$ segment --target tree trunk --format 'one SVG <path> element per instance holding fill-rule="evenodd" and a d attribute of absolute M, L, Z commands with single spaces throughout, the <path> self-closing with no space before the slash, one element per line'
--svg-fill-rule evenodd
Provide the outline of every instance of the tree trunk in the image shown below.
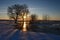
<path fill-rule="evenodd" d="M 16 14 L 15 25 L 15 27 L 18 27 L 18 21 L 17 23 L 18 15 Z"/>

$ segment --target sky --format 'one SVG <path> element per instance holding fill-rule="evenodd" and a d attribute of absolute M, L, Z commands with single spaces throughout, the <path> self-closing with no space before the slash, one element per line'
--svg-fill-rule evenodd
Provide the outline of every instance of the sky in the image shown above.
<path fill-rule="evenodd" d="M 60 0 L 0 0 L 0 19 L 8 19 L 7 12 L 8 5 L 9 6 L 16 4 L 22 4 L 20 5 L 25 4 L 27 4 L 28 8 L 29 8 L 30 14 L 36 14 L 38 17 L 38 19 L 43 19 L 44 14 L 45 15 L 48 15 L 50 20 L 60 20 Z"/>

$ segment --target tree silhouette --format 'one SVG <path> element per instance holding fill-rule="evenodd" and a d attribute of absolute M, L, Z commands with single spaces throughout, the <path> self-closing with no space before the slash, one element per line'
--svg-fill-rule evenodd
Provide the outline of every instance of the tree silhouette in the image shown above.
<path fill-rule="evenodd" d="M 33 14 L 31 16 L 31 21 L 33 21 L 37 20 L 37 15 Z"/>
<path fill-rule="evenodd" d="M 23 5 L 24 9 L 21 11 L 22 15 L 21 14 L 23 21 L 23 25 L 24 23 L 24 14 L 26 17 L 29 12 L 28 8 L 26 4 L 25 4 Z"/>
<path fill-rule="evenodd" d="M 38 25 L 35 24 L 39 23 L 37 21 L 37 15 L 33 14 L 31 16 L 30 26 L 30 30 L 33 31 L 38 31 L 35 29 L 39 29 Z"/>
<path fill-rule="evenodd" d="M 7 13 L 9 17 L 10 18 L 14 20 L 16 22 L 14 22 L 17 26 L 18 24 L 18 17 L 21 16 L 22 16 L 23 20 L 24 20 L 23 16 L 26 14 L 30 13 L 29 12 L 28 8 L 26 4 L 21 5 L 17 4 L 13 5 L 8 7 L 8 13 Z"/>

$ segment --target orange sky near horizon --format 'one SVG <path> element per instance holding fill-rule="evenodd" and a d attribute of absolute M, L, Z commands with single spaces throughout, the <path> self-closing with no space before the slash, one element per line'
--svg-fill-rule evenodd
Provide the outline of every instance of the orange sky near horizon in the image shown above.
<path fill-rule="evenodd" d="M 0 18 L 0 19 L 5 20 L 12 20 L 10 19 L 9 19 L 8 14 L 7 16 L 1 17 Z M 60 20 L 60 18 L 52 17 L 47 18 L 50 20 Z M 43 20 L 43 16 L 39 16 L 37 15 L 38 16 L 37 19 L 38 20 Z"/>

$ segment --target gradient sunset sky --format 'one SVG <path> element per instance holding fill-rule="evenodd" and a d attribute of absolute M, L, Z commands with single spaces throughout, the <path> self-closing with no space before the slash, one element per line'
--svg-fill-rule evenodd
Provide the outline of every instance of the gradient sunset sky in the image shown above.
<path fill-rule="evenodd" d="M 8 19 L 7 12 L 8 5 L 9 6 L 16 4 L 27 4 L 30 12 L 31 14 L 35 14 L 39 16 L 39 17 L 37 18 L 42 19 L 43 15 L 47 15 L 46 14 L 48 15 L 50 20 L 60 20 L 60 0 L 0 0 L 0 19 Z"/>

